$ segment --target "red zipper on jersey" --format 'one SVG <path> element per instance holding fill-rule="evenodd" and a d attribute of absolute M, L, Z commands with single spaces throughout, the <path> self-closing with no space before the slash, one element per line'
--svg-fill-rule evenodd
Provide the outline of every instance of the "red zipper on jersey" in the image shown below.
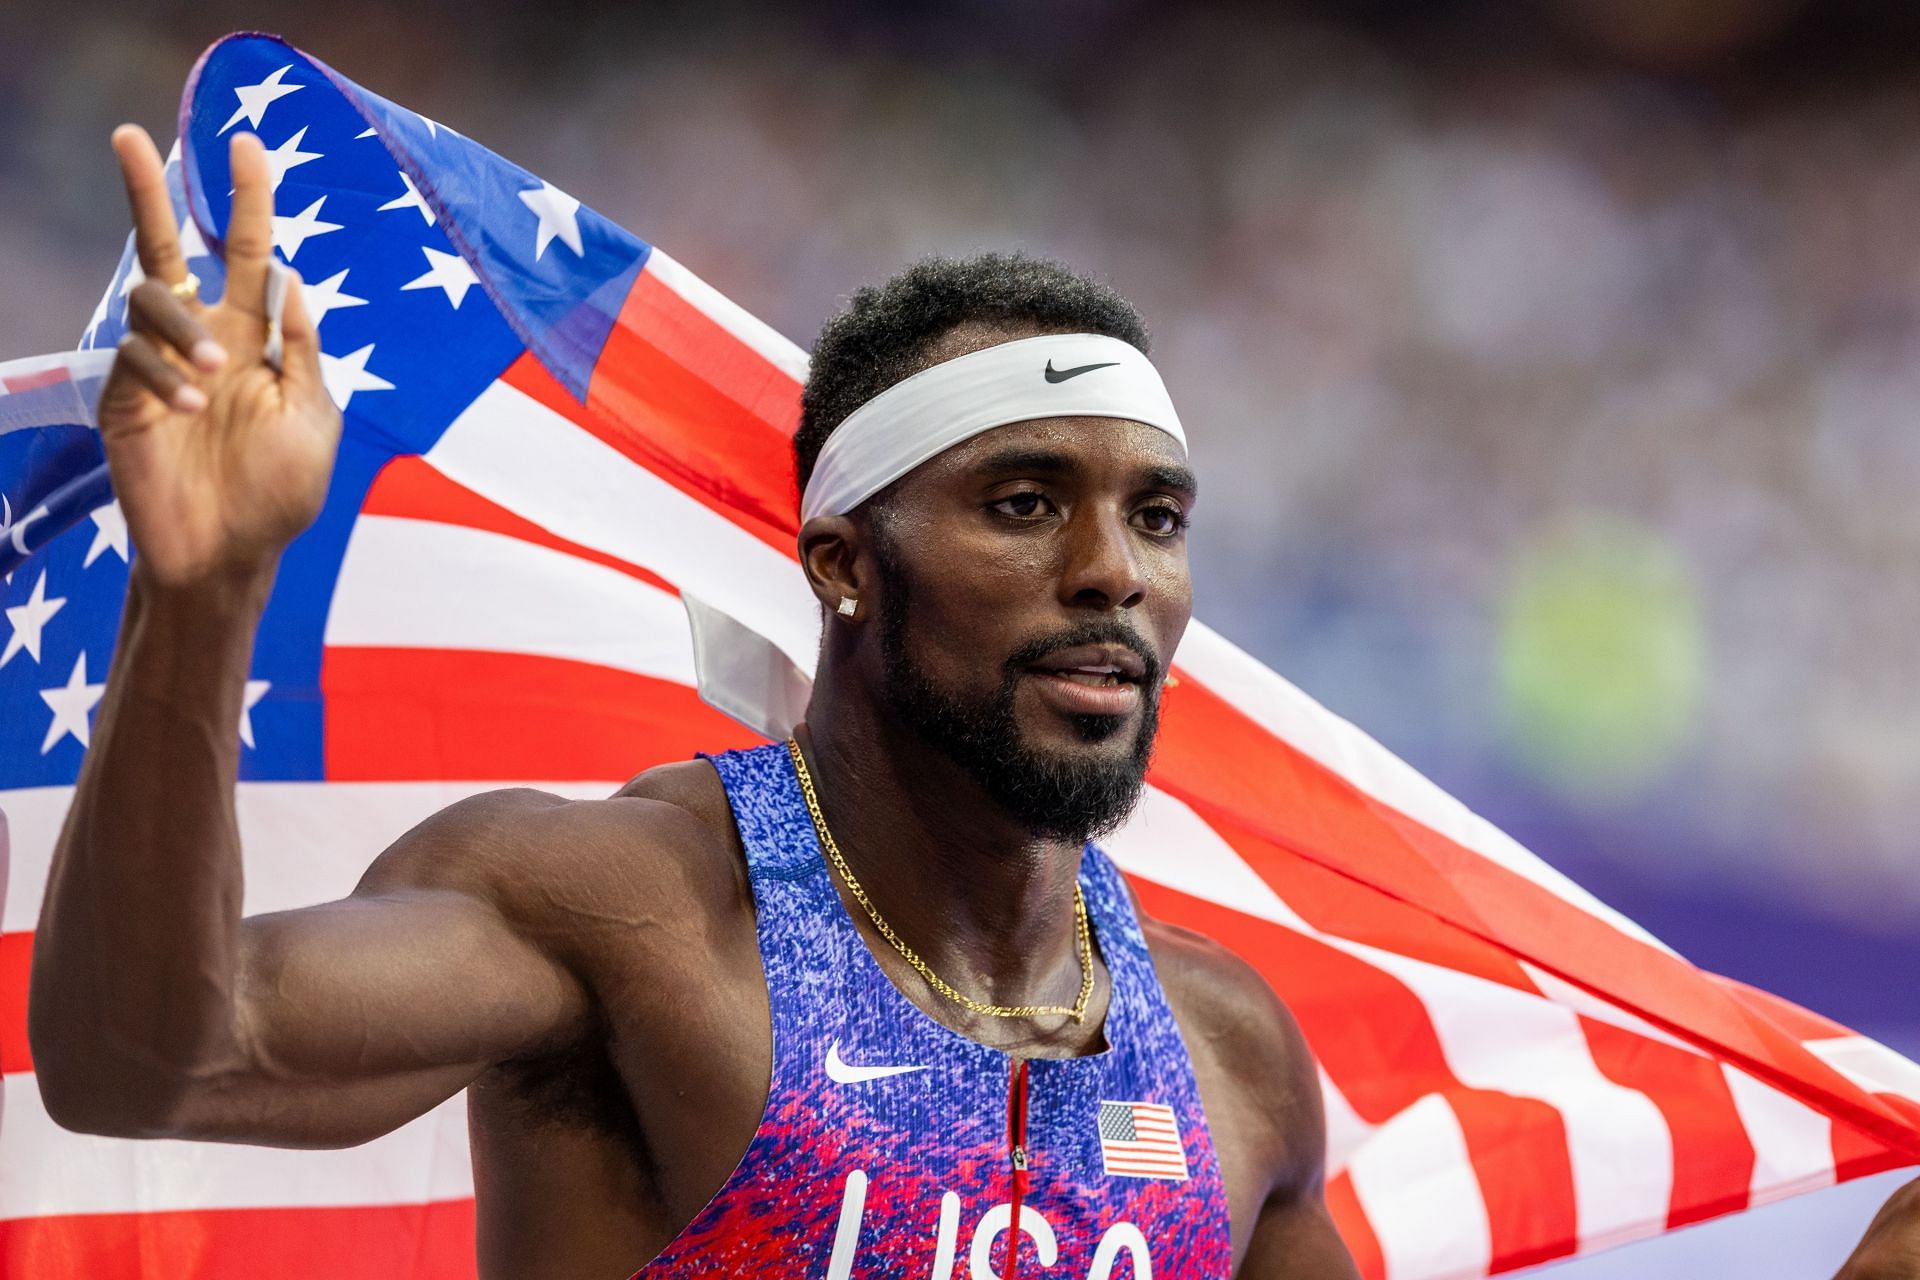
<path fill-rule="evenodd" d="M 1014 1056 L 1011 1060 L 1008 1112 L 1008 1135 L 1011 1169 L 1010 1213 L 1004 1280 L 1016 1280 L 1018 1275 L 1021 1234 L 1021 1211 L 1029 1180 L 1029 1154 L 1027 1145 L 1028 1060 Z"/>

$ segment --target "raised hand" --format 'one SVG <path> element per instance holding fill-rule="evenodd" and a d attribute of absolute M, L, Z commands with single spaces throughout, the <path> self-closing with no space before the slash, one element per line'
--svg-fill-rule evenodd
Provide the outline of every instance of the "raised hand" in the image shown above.
<path fill-rule="evenodd" d="M 1886 1202 L 1870 1226 L 1855 1252 L 1835 1280 L 1920 1280 L 1920 1178 L 1904 1185 Z"/>
<path fill-rule="evenodd" d="M 340 417 L 321 380 L 317 335 L 292 281 L 282 318 L 283 368 L 277 371 L 264 361 L 269 323 L 265 299 L 272 243 L 272 195 L 265 151 L 256 137 L 236 134 L 230 152 L 234 191 L 226 244 L 227 287 L 221 303 L 209 307 L 192 296 L 158 150 L 144 129 L 124 124 L 112 136 L 131 206 L 137 255 L 147 277 L 129 296 L 130 323 L 99 401 L 99 425 L 114 487 L 136 551 L 135 572 L 158 586 L 189 586 L 272 569 L 281 550 L 316 517 L 323 503 L 340 432 Z"/>

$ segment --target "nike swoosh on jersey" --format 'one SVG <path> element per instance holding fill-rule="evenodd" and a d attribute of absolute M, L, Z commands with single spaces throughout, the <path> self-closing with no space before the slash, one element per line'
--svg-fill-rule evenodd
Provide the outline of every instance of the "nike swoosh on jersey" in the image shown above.
<path fill-rule="evenodd" d="M 839 1055 L 837 1041 L 831 1044 L 825 1060 L 826 1073 L 831 1080 L 840 1084 L 859 1083 L 927 1069 L 925 1065 L 860 1066 L 847 1064 Z"/>

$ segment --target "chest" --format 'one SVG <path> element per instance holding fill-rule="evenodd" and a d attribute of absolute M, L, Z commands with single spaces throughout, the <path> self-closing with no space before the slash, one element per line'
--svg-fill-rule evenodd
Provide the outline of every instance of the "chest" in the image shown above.
<path fill-rule="evenodd" d="M 1030 1269 L 1043 1255 L 1056 1258 L 1047 1275 L 1128 1275 L 1117 1260 L 1138 1254 L 1165 1275 L 1175 1253 L 1213 1257 L 1211 1204 L 1230 1203 L 1233 1257 L 1243 1252 L 1262 1183 L 1231 1124 L 1211 1132 L 1215 1163 L 1179 1167 L 1192 1138 L 1182 1117 L 1103 1104 L 1155 1103 L 1153 1082 L 1082 1070 L 1085 1064 L 1032 1061 L 1024 1085 L 1024 1135 L 1012 1111 L 1017 1092 L 1007 1056 L 978 1045 L 956 1056 L 946 1029 L 872 1013 L 822 990 L 805 1010 L 808 1029 L 796 1032 L 793 1008 L 775 1009 L 749 918 L 743 937 L 714 938 L 698 973 L 648 971 L 610 959 L 596 978 L 605 1015 L 605 1054 L 594 1063 L 590 1051 L 513 1080 L 510 1105 L 480 1106 L 473 1118 L 532 1186 L 569 1186 L 567 1212 L 592 1208 L 594 1222 L 619 1222 L 627 1264 L 662 1255 L 661 1275 L 686 1274 L 688 1241 L 711 1240 L 715 1224 L 733 1217 L 750 1224 L 718 1232 L 737 1249 L 762 1251 L 739 1265 L 779 1275 L 781 1261 L 812 1260 L 804 1275 L 823 1276 L 837 1257 L 850 1269 L 835 1275 L 969 1276 L 974 1251 L 1000 1276 L 1014 1211 L 1014 1145 L 1028 1148 L 1018 1219 Z M 1203 1052 L 1191 1065 L 1206 1110 L 1232 1116 L 1225 1080 Z M 786 1061 L 776 1067 L 776 1020 L 788 1022 Z M 524 1219 L 531 1197 L 515 1195 L 506 1216 Z M 1104 1185 L 1122 1195 L 1085 1194 Z"/>
<path fill-rule="evenodd" d="M 682 1150 L 659 1162 L 661 1189 L 679 1216 L 703 1190 L 708 1197 L 643 1274 L 647 1277 L 720 1274 L 928 1277 L 1005 1275 L 1008 1248 L 1025 1248 L 1027 1267 L 1046 1266 L 1052 1274 L 1108 1276 L 1121 1257 L 1133 1257 L 1138 1274 L 1225 1275 L 1229 1250 L 1221 1173 L 1177 1032 L 1129 1006 L 1113 1014 L 1126 1040 L 1089 1057 L 1018 1059 L 961 1036 L 912 1006 L 863 949 L 833 964 L 786 966 L 769 956 L 753 1001 L 717 996 L 710 1010 L 755 1008 L 761 1037 L 752 1045 L 682 1005 L 674 1045 L 728 1043 L 732 1062 L 718 1065 L 703 1053 L 680 1054 L 671 1091 L 651 1058 L 635 1080 L 636 1109 L 644 1113 L 648 1150 L 662 1155 L 676 1133 Z M 676 1195 L 674 1180 L 699 1191 Z"/>

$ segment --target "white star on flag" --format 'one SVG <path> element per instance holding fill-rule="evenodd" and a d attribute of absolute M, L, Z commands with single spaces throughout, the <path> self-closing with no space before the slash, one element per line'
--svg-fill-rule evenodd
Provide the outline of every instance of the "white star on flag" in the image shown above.
<path fill-rule="evenodd" d="M 274 215 L 273 220 L 273 240 L 275 248 L 281 251 L 288 262 L 292 262 L 308 238 L 340 230 L 342 225 L 319 220 L 317 216 L 327 197 L 322 195 L 298 215 L 288 216 Z"/>
<path fill-rule="evenodd" d="M 429 271 L 400 287 L 404 291 L 438 287 L 444 290 L 448 299 L 456 310 L 460 307 L 469 288 L 478 282 L 476 274 L 462 256 L 443 252 L 427 246 L 420 246 L 429 263 Z"/>
<path fill-rule="evenodd" d="M 355 140 L 360 140 L 376 136 L 376 129 L 370 126 L 355 136 Z"/>
<path fill-rule="evenodd" d="M 84 747 L 88 746 L 90 730 L 89 714 L 100 700 L 104 690 L 104 683 L 87 683 L 86 658 L 84 649 L 79 655 L 66 685 L 40 691 L 41 698 L 53 712 L 53 720 L 44 739 L 40 754 L 45 755 L 65 736 L 71 735 Z"/>
<path fill-rule="evenodd" d="M 331 310 L 366 305 L 368 300 L 342 292 L 343 283 L 351 269 L 342 269 L 324 280 L 304 284 L 301 293 L 307 312 L 316 330 Z"/>
<path fill-rule="evenodd" d="M 6 609 L 4 614 L 13 627 L 4 651 L 0 653 L 0 667 L 4 667 L 14 655 L 24 649 L 37 665 L 41 658 L 42 629 L 67 601 L 61 597 L 46 599 L 47 573 L 43 570 L 29 598 L 24 604 Z"/>
<path fill-rule="evenodd" d="M 258 129 L 268 106 L 279 99 L 306 86 L 298 84 L 283 84 L 282 79 L 293 66 L 289 64 L 275 71 L 257 85 L 237 87 L 234 91 L 242 104 L 217 132 L 223 134 L 244 118 L 252 129 Z"/>
<path fill-rule="evenodd" d="M 346 356 L 338 357 L 321 352 L 320 359 L 323 382 L 330 396 L 342 411 L 346 410 L 354 393 L 369 390 L 392 389 L 394 384 L 366 370 L 366 365 L 374 349 L 374 344 L 368 344 Z"/>
<path fill-rule="evenodd" d="M 129 560 L 129 535 L 123 512 L 117 500 L 91 512 L 91 518 L 98 528 L 83 561 L 83 568 L 91 566 L 106 550 L 111 549 L 125 562 Z"/>
<path fill-rule="evenodd" d="M 239 734 L 244 745 L 249 748 L 256 747 L 251 716 L 251 711 L 271 687 L 271 682 L 263 680 L 248 680 L 245 685 L 242 708 L 239 723 Z"/>
<path fill-rule="evenodd" d="M 210 256 L 210 250 L 198 225 L 189 212 L 179 226 L 179 247 L 183 259 L 190 261 L 198 258 Z"/>
<path fill-rule="evenodd" d="M 432 225 L 437 221 L 435 215 L 424 200 L 410 176 L 403 171 L 397 174 L 405 188 L 403 194 L 378 207 L 378 211 L 386 211 L 409 208 L 415 208 L 420 212 L 428 225 Z"/>
<path fill-rule="evenodd" d="M 522 191 L 517 196 L 539 219 L 536 242 L 536 262 L 540 259 L 549 245 L 557 236 L 578 256 L 583 256 L 584 250 L 577 217 L 581 202 L 543 180 L 541 188 Z"/>
<path fill-rule="evenodd" d="M 271 190 L 278 191 L 289 169 L 322 157 L 324 153 L 303 151 L 299 148 L 309 127 L 303 126 L 293 135 L 277 147 L 266 152 L 266 159 L 269 166 Z"/>
<path fill-rule="evenodd" d="M 122 282 L 118 292 L 121 297 L 126 297 L 141 283 L 146 279 L 143 266 L 137 255 L 131 260 L 128 273 Z"/>
<path fill-rule="evenodd" d="M 89 320 L 84 336 L 82 345 L 89 349 L 93 347 L 98 329 L 105 321 L 109 304 L 114 295 L 114 289 L 111 281 L 102 294 Z"/>

